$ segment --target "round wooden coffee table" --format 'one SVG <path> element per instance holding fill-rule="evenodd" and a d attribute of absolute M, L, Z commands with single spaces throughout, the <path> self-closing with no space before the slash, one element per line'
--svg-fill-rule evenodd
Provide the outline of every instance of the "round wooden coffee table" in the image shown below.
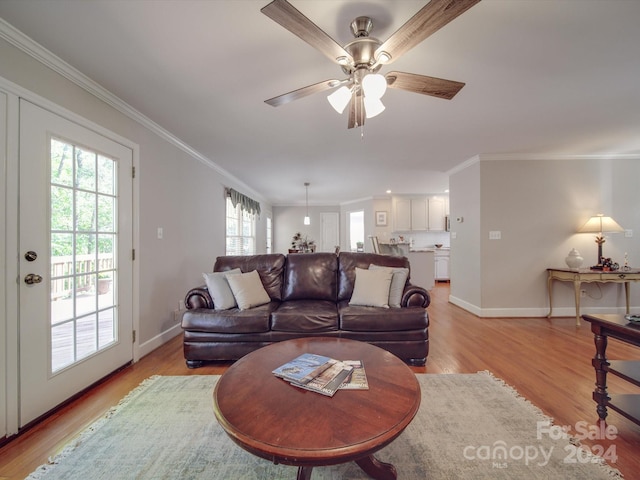
<path fill-rule="evenodd" d="M 275 343 L 247 355 L 230 367 L 218 381 L 214 391 L 214 409 L 216 418 L 233 441 L 249 452 L 278 464 L 298 466 L 297 478 L 308 480 L 314 466 L 332 465 L 354 461 L 372 478 L 385 480 L 397 478 L 394 465 L 378 461 L 373 454 L 396 439 L 413 419 L 420 405 L 420 388 L 414 373 L 398 358 L 383 349 L 361 342 L 337 338 L 321 337 L 298 339 Z M 370 390 L 342 390 L 330 397 L 295 387 L 271 374 L 272 370 L 306 352 L 329 356 L 341 360 L 363 360 Z"/>

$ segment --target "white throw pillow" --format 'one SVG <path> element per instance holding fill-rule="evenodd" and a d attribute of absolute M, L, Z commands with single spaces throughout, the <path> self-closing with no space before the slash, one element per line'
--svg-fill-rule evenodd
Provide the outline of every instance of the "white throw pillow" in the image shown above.
<path fill-rule="evenodd" d="M 348 305 L 354 305 L 380 307 L 389 308 L 389 295 L 390 287 L 393 275 L 392 271 L 384 269 L 376 270 L 361 269 L 356 267 L 355 269 L 356 275 L 353 293 Z"/>
<path fill-rule="evenodd" d="M 237 306 L 235 298 L 231 290 L 227 280 L 227 275 L 232 275 L 241 274 L 241 270 L 238 268 L 228 271 L 208 273 L 202 273 L 210 295 L 214 303 L 214 310 L 226 310 Z"/>
<path fill-rule="evenodd" d="M 389 293 L 389 306 L 391 307 L 400 308 L 405 285 L 409 274 L 409 269 L 401 267 L 390 267 L 371 264 L 369 268 L 370 270 L 386 269 L 391 271 L 393 275 Z"/>
<path fill-rule="evenodd" d="M 227 277 L 228 282 L 240 310 L 244 310 L 264 304 L 269 303 L 271 300 L 262 283 L 258 271 L 254 270 L 253 271 L 236 275 L 231 275 Z"/>

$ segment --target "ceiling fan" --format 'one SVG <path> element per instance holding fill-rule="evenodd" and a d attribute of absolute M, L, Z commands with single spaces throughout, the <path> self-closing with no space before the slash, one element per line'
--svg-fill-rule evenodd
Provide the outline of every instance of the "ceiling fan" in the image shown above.
<path fill-rule="evenodd" d="M 261 9 L 264 14 L 318 50 L 340 66 L 347 79 L 330 79 L 268 99 L 264 102 L 275 107 L 312 94 L 340 87 L 329 96 L 329 101 L 340 114 L 349 103 L 348 128 L 362 126 L 366 119 L 381 113 L 384 108 L 380 99 L 387 86 L 389 87 L 451 100 L 465 84 L 460 82 L 416 74 L 393 71 L 383 76 L 377 73 L 383 65 L 389 64 L 473 6 L 481 0 L 432 0 L 419 11 L 384 42 L 369 36 L 373 26 L 371 18 L 364 16 L 357 17 L 350 25 L 355 39 L 344 47 L 340 45 L 286 0 L 275 0 Z"/>

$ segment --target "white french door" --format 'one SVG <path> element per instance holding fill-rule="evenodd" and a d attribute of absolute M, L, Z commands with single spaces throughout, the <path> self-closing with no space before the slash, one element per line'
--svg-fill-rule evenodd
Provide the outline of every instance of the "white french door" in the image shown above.
<path fill-rule="evenodd" d="M 20 427 L 25 425 L 131 360 L 133 356 L 132 325 L 132 150 L 95 132 L 21 99 L 20 104 L 19 259 L 20 267 L 19 340 L 20 350 Z"/>

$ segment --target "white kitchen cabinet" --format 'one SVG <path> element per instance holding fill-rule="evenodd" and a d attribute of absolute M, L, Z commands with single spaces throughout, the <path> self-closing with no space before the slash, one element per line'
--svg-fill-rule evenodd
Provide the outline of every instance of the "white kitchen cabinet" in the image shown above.
<path fill-rule="evenodd" d="M 430 216 L 428 199 L 425 197 L 411 198 L 411 231 L 418 231 L 429 229 L 429 214 Z"/>
<path fill-rule="evenodd" d="M 448 207 L 447 196 L 408 196 L 406 197 L 393 197 L 392 201 L 393 223 L 394 231 L 402 232 L 405 231 L 444 231 L 446 228 L 446 216 Z"/>
<path fill-rule="evenodd" d="M 446 203 L 444 197 L 428 197 L 428 230 L 433 231 L 444 231 L 446 228 L 445 222 L 446 212 Z"/>
<path fill-rule="evenodd" d="M 434 276 L 436 281 L 445 281 L 450 279 L 449 271 L 449 267 L 450 255 L 448 250 L 436 250 L 434 254 Z"/>
<path fill-rule="evenodd" d="M 404 197 L 395 197 L 392 199 L 393 211 L 393 221 L 394 231 L 411 231 L 411 199 Z"/>

